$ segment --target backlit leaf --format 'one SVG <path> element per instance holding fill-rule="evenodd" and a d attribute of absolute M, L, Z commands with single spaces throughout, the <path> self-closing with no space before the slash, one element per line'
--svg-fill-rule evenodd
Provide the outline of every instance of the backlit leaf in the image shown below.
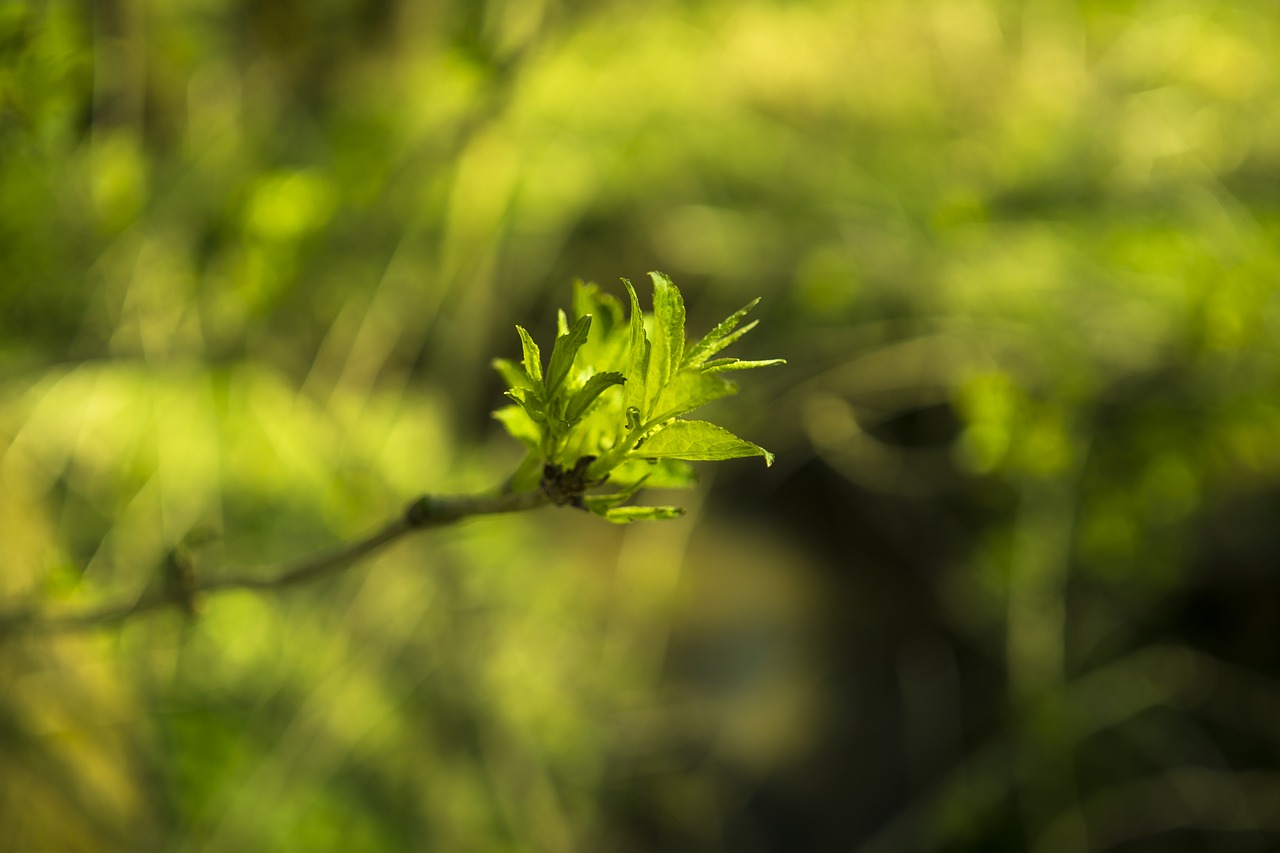
<path fill-rule="evenodd" d="M 642 476 L 630 485 L 616 492 L 584 496 L 584 503 L 589 510 L 603 515 L 605 510 L 619 505 L 625 502 L 635 495 L 635 494 L 649 478 Z"/>
<path fill-rule="evenodd" d="M 629 337 L 629 362 L 627 372 L 625 403 L 628 409 L 635 408 L 640 411 L 643 417 L 646 397 L 648 367 L 650 359 L 650 346 L 644 327 L 643 316 L 635 290 L 629 281 L 622 279 L 630 300 Z"/>
<path fill-rule="evenodd" d="M 600 394 L 610 387 L 623 384 L 626 380 L 621 373 L 613 372 L 594 373 L 587 381 L 574 395 L 568 403 L 565 414 L 565 420 L 572 424 L 578 421 Z"/>
<path fill-rule="evenodd" d="M 669 277 L 653 271 L 650 275 L 654 288 L 654 326 L 648 374 L 648 394 L 652 397 L 657 395 L 665 384 L 670 381 L 680 364 L 684 348 L 685 309 L 682 296 Z"/>
<path fill-rule="evenodd" d="M 787 362 L 783 359 L 773 359 L 749 361 L 735 358 L 727 358 L 705 363 L 703 369 L 705 374 L 714 374 L 729 371 L 736 371 L 783 364 Z"/>
<path fill-rule="evenodd" d="M 532 448 L 537 448 L 541 441 L 541 431 L 525 409 L 518 405 L 510 405 L 502 408 L 492 413 L 494 418 L 499 421 L 511 436 Z"/>
<path fill-rule="evenodd" d="M 509 359 L 499 358 L 493 360 L 492 364 L 508 387 L 526 387 L 533 388 L 535 384 L 522 367 Z"/>
<path fill-rule="evenodd" d="M 603 513 L 603 517 L 614 523 L 630 523 L 635 521 L 656 520 L 664 520 L 677 518 L 685 514 L 685 510 L 681 507 L 669 506 L 634 506 L 632 507 L 619 507 L 608 509 Z"/>
<path fill-rule="evenodd" d="M 758 321 L 753 321 L 735 333 L 732 332 L 761 299 L 756 298 L 720 323 L 695 345 L 688 350 L 683 360 L 683 366 L 695 367 L 701 364 L 717 352 L 721 351 L 757 325 Z"/>
<path fill-rule="evenodd" d="M 645 440 L 632 454 L 642 458 L 670 458 L 694 461 L 711 461 L 763 455 L 767 465 L 771 465 L 774 459 L 773 454 L 754 444 L 741 439 L 725 429 L 705 421 L 676 420 Z"/>
<path fill-rule="evenodd" d="M 690 370 L 681 370 L 663 390 L 657 402 L 656 409 L 660 414 L 654 420 L 664 420 L 685 414 L 707 403 L 737 393 L 737 384 L 713 374 Z"/>
<path fill-rule="evenodd" d="M 540 350 L 526 329 L 517 324 L 516 328 L 521 339 L 523 352 L 523 365 L 526 372 L 536 383 L 541 383 L 543 379 Z"/>
<path fill-rule="evenodd" d="M 537 424 L 546 424 L 546 411 L 545 406 L 536 389 L 517 387 L 504 392 L 506 396 L 520 405 Z"/>
<path fill-rule="evenodd" d="M 578 351 L 587 340 L 591 323 L 591 316 L 587 315 L 580 318 L 567 333 L 560 335 L 554 344 L 546 375 L 545 385 L 548 398 L 554 397 L 555 393 L 568 374 Z"/>
<path fill-rule="evenodd" d="M 676 488 L 690 488 L 697 484 L 697 476 L 692 463 L 677 459 L 655 459 L 631 458 L 618 465 L 611 473 L 611 477 L 622 483 L 643 481 L 647 488 L 671 489 Z"/>

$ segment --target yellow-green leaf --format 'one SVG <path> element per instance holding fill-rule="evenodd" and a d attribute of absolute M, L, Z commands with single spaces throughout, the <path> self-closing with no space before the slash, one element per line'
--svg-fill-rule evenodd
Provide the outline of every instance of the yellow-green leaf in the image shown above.
<path fill-rule="evenodd" d="M 711 461 L 763 455 L 767 465 L 771 465 L 774 458 L 772 454 L 759 446 L 740 438 L 723 428 L 705 421 L 676 420 L 646 439 L 632 454 L 642 458 L 670 458 L 694 461 Z"/>
<path fill-rule="evenodd" d="M 536 383 L 541 383 L 543 379 L 540 351 L 538 347 L 527 330 L 517 324 L 516 329 L 521 339 L 523 354 L 523 365 L 526 372 Z"/>

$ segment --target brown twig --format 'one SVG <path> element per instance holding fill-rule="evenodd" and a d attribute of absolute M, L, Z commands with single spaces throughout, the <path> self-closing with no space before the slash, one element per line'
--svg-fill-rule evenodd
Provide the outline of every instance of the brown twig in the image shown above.
<path fill-rule="evenodd" d="M 147 612 L 174 605 L 193 615 L 196 597 L 234 589 L 272 591 L 286 589 L 345 569 L 409 533 L 430 528 L 446 526 L 475 516 L 525 511 L 546 505 L 550 500 L 542 490 L 525 492 L 440 497 L 424 496 L 411 503 L 402 515 L 371 535 L 330 552 L 311 557 L 274 572 L 229 574 L 199 578 L 184 557 L 180 562 L 181 572 L 164 584 L 148 586 L 131 600 L 70 613 L 41 613 L 36 609 L 0 615 L 0 638 L 17 633 L 65 633 L 110 626 Z"/>

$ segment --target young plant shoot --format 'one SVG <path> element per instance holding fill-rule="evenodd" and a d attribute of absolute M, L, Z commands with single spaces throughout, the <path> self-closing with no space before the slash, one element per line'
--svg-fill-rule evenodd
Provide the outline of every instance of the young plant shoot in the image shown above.
<path fill-rule="evenodd" d="M 510 388 L 504 393 L 514 402 L 494 413 L 510 434 L 528 447 L 528 453 L 510 485 L 519 490 L 541 488 L 554 504 L 580 507 L 614 522 L 674 518 L 684 511 L 672 506 L 623 506 L 642 486 L 666 488 L 691 486 L 695 479 L 689 462 L 759 456 L 772 465 L 773 454 L 713 423 L 684 417 L 697 408 L 738 391 L 725 373 L 784 363 L 782 359 L 751 361 L 715 356 L 755 327 L 757 321 L 740 325 L 758 298 L 730 316 L 695 343 L 685 338 L 685 307 L 679 290 L 665 274 L 653 272 L 653 314 L 646 320 L 631 282 L 623 280 L 629 300 L 629 313 L 615 297 L 603 293 L 593 284 L 575 284 L 572 321 L 560 311 L 557 337 L 545 365 L 539 348 L 525 328 L 516 326 L 522 345 L 522 360 L 497 359 L 493 364 Z"/>
<path fill-rule="evenodd" d="M 768 451 L 712 423 L 685 417 L 704 404 L 736 393 L 738 387 L 724 376 L 730 372 L 783 363 L 781 359 L 750 361 L 717 356 L 757 324 L 741 324 L 758 299 L 727 318 L 696 343 L 685 339 L 685 310 L 680 292 L 667 276 L 652 272 L 654 310 L 647 323 L 632 285 L 624 280 L 630 309 L 589 283 L 575 285 L 572 321 L 561 311 L 556 339 L 547 361 L 525 328 L 517 326 L 522 348 L 520 362 L 499 359 L 493 364 L 511 387 L 505 393 L 514 403 L 494 413 L 510 433 L 528 447 L 528 455 L 501 492 L 456 496 L 422 495 L 407 506 L 403 514 L 365 538 L 267 573 L 259 571 L 199 576 L 181 544 L 170 556 L 165 581 L 119 601 L 72 612 L 44 613 L 35 608 L 0 614 L 0 641 L 12 633 L 81 631 L 108 626 L 160 608 L 177 606 L 193 616 L 205 595 L 234 589 L 281 590 L 338 572 L 414 531 L 446 526 L 471 517 L 529 510 L 551 503 L 578 507 L 615 522 L 673 518 L 684 513 L 680 507 L 624 505 L 643 487 L 681 487 L 693 484 L 692 462 L 760 456 L 770 465 L 774 457 Z"/>

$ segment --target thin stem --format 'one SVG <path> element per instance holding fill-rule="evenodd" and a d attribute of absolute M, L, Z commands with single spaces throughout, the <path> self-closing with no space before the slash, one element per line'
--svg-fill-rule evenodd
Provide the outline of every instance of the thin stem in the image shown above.
<path fill-rule="evenodd" d="M 450 525 L 474 516 L 526 511 L 549 504 L 549 498 L 541 490 L 461 496 L 423 496 L 411 503 L 402 515 L 371 535 L 326 553 L 311 557 L 273 572 L 228 574 L 201 579 L 192 571 L 181 572 L 167 583 L 148 586 L 130 600 L 71 613 L 47 614 L 32 610 L 0 615 L 0 638 L 17 633 L 64 633 L 111 626 L 156 609 L 175 606 L 194 614 L 197 597 L 235 589 L 274 591 L 290 588 L 344 570 L 411 532 Z"/>

